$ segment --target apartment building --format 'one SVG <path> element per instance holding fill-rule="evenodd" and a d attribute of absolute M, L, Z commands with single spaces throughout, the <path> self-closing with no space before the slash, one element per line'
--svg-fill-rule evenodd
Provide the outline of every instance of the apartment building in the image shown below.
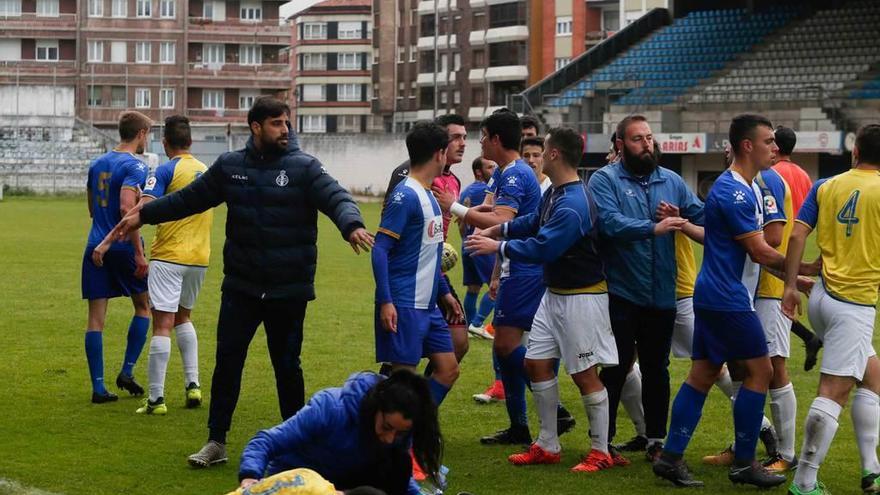
<path fill-rule="evenodd" d="M 71 86 L 75 88 L 76 116 L 98 126 L 113 126 L 120 110 L 133 107 L 157 120 L 174 113 L 186 113 L 195 123 L 234 124 L 244 125 L 244 116 L 256 97 L 263 94 L 286 96 L 290 82 L 290 67 L 287 56 L 290 41 L 289 28 L 279 23 L 278 11 L 282 1 L 268 0 L 0 0 L 0 16 L 3 26 L 0 36 L 0 84 L 20 86 Z"/>
<path fill-rule="evenodd" d="M 415 121 L 450 112 L 459 113 L 475 124 L 496 109 L 509 104 L 509 98 L 564 66 L 574 58 L 654 7 L 665 7 L 668 0 L 373 0 L 373 85 L 372 110 L 386 130 L 404 131 Z"/>
<path fill-rule="evenodd" d="M 372 90 L 370 73 L 373 62 L 371 0 L 325 0 L 295 14 L 290 19 L 292 27 L 291 56 L 294 117 L 296 131 L 303 133 L 359 133 L 376 129 L 370 109 Z"/>

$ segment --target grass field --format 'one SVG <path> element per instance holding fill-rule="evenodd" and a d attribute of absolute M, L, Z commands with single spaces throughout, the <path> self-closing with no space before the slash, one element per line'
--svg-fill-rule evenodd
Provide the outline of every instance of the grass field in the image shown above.
<path fill-rule="evenodd" d="M 83 345 L 87 306 L 80 298 L 80 265 L 89 222 L 84 199 L 9 198 L 0 203 L 0 375 L 5 383 L 0 388 L 0 477 L 43 490 L 66 494 L 219 494 L 235 488 L 239 452 L 254 433 L 279 421 L 274 382 L 263 333 L 259 331 L 251 347 L 240 400 L 229 437 L 230 464 L 198 472 L 187 467 L 186 456 L 199 448 L 206 438 L 207 407 L 191 410 L 183 409 L 183 381 L 178 350 L 173 350 L 166 386 L 169 414 L 163 418 L 134 415 L 139 400 L 125 396 L 115 403 L 97 406 L 89 403 L 90 389 Z M 465 489 L 477 495 L 501 494 L 652 493 L 674 490 L 652 476 L 648 463 L 636 456 L 631 466 L 589 475 L 574 475 L 567 471 L 587 449 L 587 422 L 573 383 L 562 379 L 563 400 L 579 420 L 576 430 L 563 437 L 563 463 L 552 467 L 514 468 L 505 461 L 510 448 L 479 446 L 477 438 L 507 425 L 502 405 L 478 406 L 469 397 L 489 384 L 491 377 L 490 343 L 473 340 L 459 380 L 441 409 L 451 494 Z M 309 305 L 302 358 L 308 393 L 342 383 L 352 371 L 376 368 L 373 362 L 372 310 L 373 284 L 368 256 L 355 256 L 329 221 L 321 217 L 316 301 Z M 697 476 L 707 481 L 706 493 L 742 493 L 726 480 L 726 470 L 701 466 L 698 457 L 720 449 L 732 438 L 729 402 L 713 390 L 687 457 Z M 214 256 L 193 318 L 200 335 L 201 379 L 207 393 L 214 361 L 215 331 L 219 303 L 225 212 L 221 207 L 215 219 L 213 240 Z M 820 475 L 834 493 L 858 493 L 859 465 L 849 414 L 845 412 L 834 444 Z M 125 299 L 116 299 L 111 302 L 104 339 L 106 380 L 110 383 L 120 367 L 132 305 Z M 799 402 L 798 433 L 815 392 L 819 374 L 802 372 L 803 351 L 795 337 L 791 367 Z M 677 360 L 672 367 L 673 394 L 683 379 L 689 363 Z M 371 231 L 378 222 L 378 204 L 367 204 L 362 207 Z M 633 432 L 621 410 L 619 441 L 628 439 Z M 146 350 L 136 369 L 136 375 L 146 383 Z M 154 232 L 150 227 L 143 232 L 149 243 Z M 451 279 L 461 281 L 458 267 Z"/>

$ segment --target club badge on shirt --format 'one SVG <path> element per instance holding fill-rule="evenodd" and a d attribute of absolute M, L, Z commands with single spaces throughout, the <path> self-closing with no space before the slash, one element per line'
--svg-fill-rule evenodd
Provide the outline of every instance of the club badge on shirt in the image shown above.
<path fill-rule="evenodd" d="M 286 174 L 286 170 L 281 170 L 278 176 L 276 177 L 275 181 L 277 185 L 281 187 L 285 187 L 289 183 L 289 179 Z"/>

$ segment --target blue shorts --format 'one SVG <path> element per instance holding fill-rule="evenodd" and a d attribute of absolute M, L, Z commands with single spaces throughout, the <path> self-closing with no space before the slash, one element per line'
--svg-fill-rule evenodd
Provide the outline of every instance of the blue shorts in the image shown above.
<path fill-rule="evenodd" d="M 491 277 L 494 267 L 495 259 L 495 255 L 487 255 L 473 256 L 466 254 L 462 255 L 463 282 L 464 286 L 489 284 Z"/>
<path fill-rule="evenodd" d="M 91 257 L 94 246 L 87 246 L 83 256 L 82 267 L 82 298 L 89 300 L 129 296 L 146 292 L 148 290 L 147 277 L 140 279 L 135 277 L 134 251 L 129 249 L 125 250 L 110 250 L 105 254 L 103 267 L 99 267 L 94 264 Z"/>
<path fill-rule="evenodd" d="M 527 331 L 531 329 L 533 319 L 545 291 L 542 274 L 538 273 L 534 275 L 515 275 L 501 279 L 496 299 L 493 320 L 493 326 L 497 327 L 504 326 L 516 327 Z"/>
<path fill-rule="evenodd" d="M 417 366 L 421 358 L 440 353 L 453 353 L 453 347 L 450 330 L 439 308 L 430 309 L 397 308 L 397 332 L 386 331 L 382 325 L 380 318 L 379 306 L 377 304 L 375 311 L 376 363 L 388 363 Z"/>
<path fill-rule="evenodd" d="M 755 311 L 722 312 L 695 308 L 695 316 L 692 360 L 706 359 L 717 365 L 732 361 L 745 360 L 768 355 L 768 349 L 765 335 L 760 321 Z"/>

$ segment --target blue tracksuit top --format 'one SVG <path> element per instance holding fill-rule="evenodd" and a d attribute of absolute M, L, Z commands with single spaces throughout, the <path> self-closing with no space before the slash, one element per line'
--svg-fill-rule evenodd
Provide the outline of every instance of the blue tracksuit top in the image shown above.
<path fill-rule="evenodd" d="M 317 472 L 327 480 L 335 483 L 345 479 L 351 479 L 353 475 L 370 469 L 370 462 L 377 452 L 368 449 L 363 440 L 363 427 L 373 433 L 373 425 L 361 425 L 360 406 L 363 399 L 374 386 L 385 378 L 381 375 L 370 372 L 360 372 L 351 375 L 341 387 L 325 389 L 315 394 L 304 408 L 278 426 L 258 432 L 250 441 L 242 452 L 238 478 L 261 478 L 294 468 L 308 468 Z M 410 478 L 408 495 L 418 495 L 418 485 Z"/>
<path fill-rule="evenodd" d="M 642 180 L 632 174 L 618 161 L 597 170 L 589 180 L 589 188 L 598 209 L 601 253 L 604 262 L 609 292 L 637 305 L 662 309 L 676 308 L 676 280 L 677 268 L 673 233 L 655 236 L 653 230 L 656 223 L 656 209 L 661 201 L 677 206 L 682 217 L 697 225 L 703 225 L 703 204 L 687 186 L 679 175 L 668 169 L 658 166 L 650 176 Z"/>

